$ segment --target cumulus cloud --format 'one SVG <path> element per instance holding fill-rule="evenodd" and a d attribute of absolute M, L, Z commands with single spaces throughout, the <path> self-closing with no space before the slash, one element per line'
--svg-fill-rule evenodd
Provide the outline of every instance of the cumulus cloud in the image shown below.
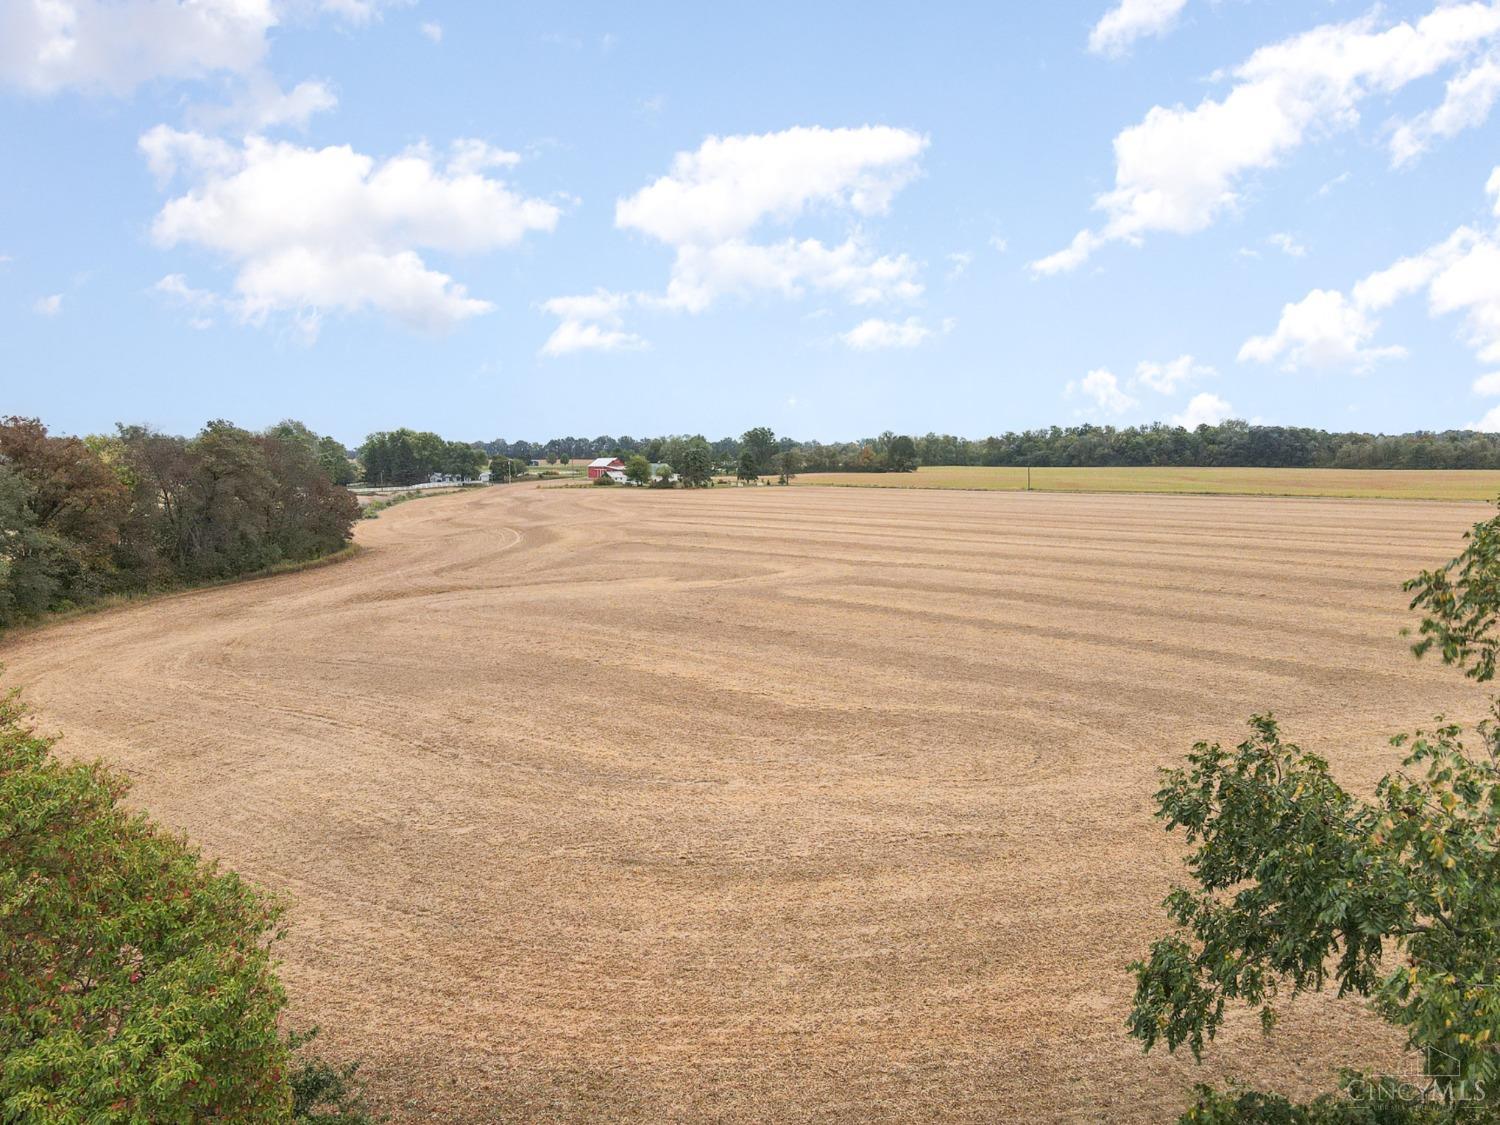
<path fill-rule="evenodd" d="M 1198 363 L 1191 354 L 1185 354 L 1167 362 L 1142 361 L 1136 366 L 1135 381 L 1159 393 L 1166 395 L 1173 394 L 1198 378 L 1218 374 L 1213 367 Z"/>
<path fill-rule="evenodd" d="M 1500 405 L 1492 408 L 1478 421 L 1471 424 L 1466 428 L 1484 432 L 1500 432 Z"/>
<path fill-rule="evenodd" d="M 1366 372 L 1379 360 L 1403 357 L 1406 351 L 1399 346 L 1373 347 L 1369 345 L 1377 326 L 1365 309 L 1336 290 L 1314 289 L 1302 301 L 1285 304 L 1276 330 L 1271 334 L 1253 337 L 1245 341 L 1238 353 L 1239 360 L 1266 363 L 1280 361 L 1283 369 L 1347 367 Z"/>
<path fill-rule="evenodd" d="M 1138 39 L 1149 36 L 1163 36 L 1174 26 L 1186 4 L 1186 0 L 1122 0 L 1105 13 L 1091 31 L 1088 46 L 1093 53 L 1115 56 L 1125 53 Z"/>
<path fill-rule="evenodd" d="M 799 127 L 768 134 L 708 138 L 696 151 L 677 154 L 670 173 L 616 204 L 616 226 L 643 233 L 675 249 L 675 257 L 663 305 L 693 312 L 702 311 L 722 295 L 768 289 L 793 297 L 811 289 L 840 294 L 856 305 L 920 295 L 915 263 L 906 256 L 876 255 L 857 231 L 835 246 L 811 238 L 758 242 L 752 236 L 763 225 L 787 225 L 812 212 L 871 217 L 886 213 L 894 196 L 915 177 L 927 139 L 909 130 L 880 126 L 852 128 Z"/>
<path fill-rule="evenodd" d="M 1109 369 L 1093 369 L 1081 380 L 1071 381 L 1066 385 L 1065 394 L 1069 396 L 1078 395 L 1091 399 L 1097 411 L 1111 415 L 1120 415 L 1137 406 L 1139 402 L 1123 390 L 1117 377 Z"/>
<path fill-rule="evenodd" d="M 917 174 L 916 162 L 928 141 L 910 130 L 879 126 L 855 128 L 800 127 L 767 134 L 708 138 L 695 152 L 677 154 L 670 173 L 616 204 L 616 223 L 621 228 L 638 230 L 671 245 L 714 244 L 743 237 L 764 220 L 792 221 L 815 204 L 847 209 L 865 216 L 885 213 L 896 193 Z"/>
<path fill-rule="evenodd" d="M 1114 242 L 1141 243 L 1149 233 L 1190 234 L 1204 229 L 1240 202 L 1241 180 L 1254 171 L 1272 167 L 1310 138 L 1354 126 L 1362 102 L 1374 94 L 1392 94 L 1414 81 L 1470 59 L 1500 36 L 1500 5 L 1474 2 L 1441 4 L 1417 22 L 1382 26 L 1377 12 L 1349 22 L 1325 25 L 1258 50 L 1230 73 L 1234 83 L 1225 96 L 1204 98 L 1195 108 L 1154 106 L 1139 123 L 1122 131 L 1114 140 L 1116 179 L 1114 188 L 1096 198 L 1095 207 L 1106 216 L 1100 228 L 1082 230 L 1065 249 L 1031 263 L 1037 274 L 1053 274 L 1077 268 L 1099 248 Z"/>
<path fill-rule="evenodd" d="M 893 348 L 914 348 L 930 338 L 934 333 L 915 316 L 898 322 L 874 318 L 866 319 L 848 331 L 840 334 L 840 339 L 851 348 L 858 350 L 875 350 Z"/>
<path fill-rule="evenodd" d="M 39 298 L 33 303 L 33 311 L 40 315 L 47 316 L 55 316 L 61 313 L 64 297 L 60 292 Z"/>
<path fill-rule="evenodd" d="M 1500 363 L 1500 225 L 1485 230 L 1463 225 L 1441 242 L 1371 274 L 1354 284 L 1349 297 L 1337 290 L 1314 290 L 1301 301 L 1286 305 L 1275 332 L 1247 340 L 1239 352 L 1240 360 L 1282 363 L 1283 368 L 1346 366 L 1365 371 L 1374 361 L 1406 354 L 1400 346 L 1374 347 L 1368 345 L 1378 326 L 1372 315 L 1405 298 L 1425 292 L 1430 315 L 1463 314 L 1468 344 L 1483 363 Z M 1500 220 L 1500 171 L 1497 167 L 1486 184 L 1496 216 Z"/>
<path fill-rule="evenodd" d="M 1173 416 L 1171 420 L 1174 424 L 1190 430 L 1195 429 L 1200 425 L 1217 425 L 1232 415 L 1233 408 L 1229 403 L 1217 395 L 1210 393 L 1199 393 L 1192 398 L 1183 411 Z"/>
<path fill-rule="evenodd" d="M 789 240 L 763 245 L 736 239 L 712 245 L 685 245 L 678 248 L 666 294 L 658 301 L 665 308 L 701 313 L 722 296 L 771 290 L 787 297 L 799 297 L 810 289 L 841 296 L 854 305 L 865 305 L 894 299 L 909 300 L 921 295 L 922 286 L 916 279 L 917 264 L 905 255 L 874 255 L 860 239 L 852 237 L 832 247 L 816 239 Z"/>
<path fill-rule="evenodd" d="M 1400 300 L 1425 291 L 1432 316 L 1456 312 L 1465 314 L 1470 345 L 1483 362 L 1500 362 L 1500 240 L 1496 232 L 1462 226 L 1446 239 L 1356 282 L 1349 297 L 1335 290 L 1315 290 L 1301 301 L 1286 306 L 1275 333 L 1247 340 L 1239 358 L 1267 362 L 1280 359 L 1288 370 L 1304 366 L 1350 366 L 1363 370 L 1377 359 L 1406 354 L 1398 347 L 1374 348 L 1367 346 L 1377 326 L 1371 316 Z M 1487 186 L 1500 210 L 1500 173 L 1498 169 Z"/>
<path fill-rule="evenodd" d="M 268 49 L 268 35 L 295 5 L 291 0 L 9 0 L 0 6 L 0 81 L 35 94 L 48 94 L 67 88 L 122 95 L 153 79 L 195 79 L 218 73 L 247 74 L 261 66 Z M 383 4 L 374 0 L 301 0 L 297 7 L 328 12 L 349 22 L 366 22 Z"/>
<path fill-rule="evenodd" d="M 522 196 L 484 169 L 514 163 L 513 155 L 477 142 L 458 142 L 445 162 L 423 147 L 381 161 L 344 146 L 311 148 L 251 135 L 241 145 L 160 125 L 143 136 L 139 145 L 153 170 L 164 179 L 184 178 L 187 190 L 168 201 L 153 221 L 152 236 L 160 247 L 196 246 L 236 267 L 232 298 L 226 299 L 242 319 L 261 323 L 272 313 L 289 313 L 313 333 L 325 311 L 377 310 L 410 325 L 438 330 L 490 310 L 491 303 L 469 296 L 463 284 L 424 263 L 417 250 L 479 253 L 513 245 L 529 232 L 553 230 L 560 214 L 555 204 Z"/>
<path fill-rule="evenodd" d="M 434 44 L 440 44 L 443 38 L 444 30 L 441 24 L 431 21 L 426 21 L 420 24 L 420 30 L 421 34 Z"/>
<path fill-rule="evenodd" d="M 616 227 L 640 233 L 672 249 L 673 260 L 664 292 L 630 294 L 611 313 L 617 320 L 595 322 L 623 333 L 618 314 L 627 306 L 698 314 L 726 296 L 770 293 L 794 299 L 810 292 L 839 298 L 855 306 L 916 299 L 922 292 L 918 264 L 907 256 L 876 253 L 856 224 L 839 243 L 789 235 L 765 237 L 765 228 L 786 227 L 806 217 L 841 218 L 855 223 L 887 212 L 895 195 L 918 174 L 918 160 L 928 141 L 917 133 L 883 125 L 854 128 L 797 127 L 774 133 L 709 138 L 695 151 L 677 153 L 669 173 L 616 203 Z M 609 339 L 608 333 L 584 334 L 576 328 L 586 320 L 564 314 L 549 302 L 544 306 L 562 321 L 545 351 L 557 340 L 583 347 Z M 609 346 L 626 346 L 627 339 L 614 339 Z"/>
<path fill-rule="evenodd" d="M 549 356 L 558 356 L 579 351 L 605 351 L 638 350 L 647 346 L 645 341 L 639 336 L 619 328 L 612 328 L 601 324 L 576 321 L 563 321 L 553 332 L 543 346 L 542 353 Z"/>
<path fill-rule="evenodd" d="M 1474 393 L 1488 397 L 1500 396 L 1500 370 L 1475 378 L 1473 385 Z M 1470 423 L 1467 428 L 1487 432 L 1500 432 L 1500 405 L 1492 407 L 1478 422 Z"/>
<path fill-rule="evenodd" d="M 580 351 L 607 351 L 638 350 L 649 346 L 643 338 L 622 328 L 622 314 L 634 299 L 632 295 L 601 290 L 589 294 L 551 298 L 542 304 L 543 311 L 559 318 L 560 323 L 541 348 L 542 355 L 558 356 Z"/>

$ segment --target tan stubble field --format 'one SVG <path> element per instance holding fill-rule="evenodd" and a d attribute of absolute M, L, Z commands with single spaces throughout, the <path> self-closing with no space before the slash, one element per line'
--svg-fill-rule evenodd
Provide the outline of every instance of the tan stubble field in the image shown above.
<path fill-rule="evenodd" d="M 109 759 L 135 778 L 134 800 L 241 872 L 292 897 L 291 932 L 281 949 L 296 1022 L 321 1024 L 329 1047 L 361 1057 L 392 1120 L 1163 1121 L 1194 1082 L 1236 1074 L 1304 1092 L 1329 1085 L 1335 1067 L 1392 1062 L 1392 1039 L 1354 1003 L 1301 1002 L 1269 1041 L 1240 1020 L 1202 1067 L 1141 1051 L 1121 1030 L 1131 988 L 1125 967 L 1164 926 L 1158 904 L 1175 874 L 1178 845 L 1150 820 L 1154 773 L 1202 737 L 1239 740 L 1248 714 L 1274 708 L 1294 737 L 1329 756 L 1344 781 L 1363 788 L 1397 760 L 1384 737 L 1438 713 L 1476 719 L 1484 700 L 1452 673 L 1405 655 L 1400 579 L 1451 554 L 1484 505 L 1254 498 L 956 493 L 804 488 L 673 493 L 509 487 L 402 504 L 358 528 L 364 551 L 345 564 L 92 615 L 0 643 L 0 662 L 68 752 Z"/>

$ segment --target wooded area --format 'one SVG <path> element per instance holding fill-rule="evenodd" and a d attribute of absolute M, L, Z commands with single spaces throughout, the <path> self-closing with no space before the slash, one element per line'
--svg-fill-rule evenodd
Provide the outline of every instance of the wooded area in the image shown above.
<path fill-rule="evenodd" d="M 211 422 L 194 438 L 167 435 L 139 426 L 120 426 L 114 435 L 84 439 L 51 435 L 39 420 L 9 417 L 0 426 L 0 626 L 48 611 L 84 605 L 103 597 L 245 574 L 281 563 L 314 559 L 344 546 L 359 512 L 355 499 L 335 481 L 353 477 L 339 442 L 316 436 L 300 423 L 288 422 L 256 434 L 222 421 Z"/>

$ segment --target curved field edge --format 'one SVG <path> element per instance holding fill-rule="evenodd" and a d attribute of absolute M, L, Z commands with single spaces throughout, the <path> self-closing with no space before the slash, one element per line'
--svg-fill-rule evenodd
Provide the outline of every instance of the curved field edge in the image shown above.
<path fill-rule="evenodd" d="M 223 587 L 248 584 L 288 575 L 315 570 L 350 560 L 365 549 L 361 544 L 351 542 L 337 551 L 313 559 L 288 561 L 245 574 L 175 585 L 165 588 L 112 595 L 91 603 L 49 613 L 34 619 L 0 629 L 0 646 L 11 640 L 78 619 L 181 597 Z"/>

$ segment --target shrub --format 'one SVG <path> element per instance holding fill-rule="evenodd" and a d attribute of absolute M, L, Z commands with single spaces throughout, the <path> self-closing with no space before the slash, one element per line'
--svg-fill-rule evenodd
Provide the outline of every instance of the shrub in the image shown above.
<path fill-rule="evenodd" d="M 119 804 L 127 784 L 98 764 L 63 764 L 51 754 L 51 741 L 31 731 L 13 694 L 0 702 L 0 1045 L 0 1119 L 14 1123 L 285 1121 L 292 1108 L 288 1044 L 278 1035 L 277 1018 L 286 998 L 271 968 L 270 947 L 280 934 L 281 905 L 200 857 L 196 849 Z"/>
<path fill-rule="evenodd" d="M 602 473 L 591 482 L 596 486 L 612 486 L 618 483 L 609 475 Z"/>
<path fill-rule="evenodd" d="M 1393 1114 L 1402 1091 L 1452 1108 L 1493 1097 L 1500 1082 L 1500 838 L 1500 725 L 1482 721 L 1468 739 L 1455 723 L 1392 740 L 1406 751 L 1402 769 L 1381 779 L 1370 802 L 1351 795 L 1336 782 L 1324 760 L 1284 740 L 1272 716 L 1253 717 L 1251 737 L 1232 750 L 1200 741 L 1183 768 L 1164 770 L 1157 811 L 1169 830 L 1185 830 L 1191 885 L 1174 889 L 1164 904 L 1177 930 L 1153 943 L 1147 958 L 1133 965 L 1137 989 L 1127 1028 L 1146 1045 L 1187 1046 L 1196 1059 L 1223 1024 L 1230 1003 L 1259 1008 L 1264 1028 L 1274 1027 L 1278 998 L 1335 987 L 1340 995 L 1368 996 L 1381 1017 L 1403 1030 L 1409 1048 L 1421 1055 L 1422 1080 L 1361 1079 L 1361 1107 L 1384 1105 Z M 1407 583 L 1413 607 L 1427 610 L 1414 650 L 1419 657 L 1432 649 L 1479 683 L 1494 677 L 1500 642 L 1500 517 L 1475 526 L 1458 558 Z M 1233 1117 L 1238 1100 L 1213 1097 L 1193 1120 L 1380 1121 L 1459 1120 L 1454 1118 L 1354 1116 L 1348 1107 L 1303 1107 L 1297 1112 L 1346 1116 L 1272 1116 L 1266 1105 Z"/>
<path fill-rule="evenodd" d="M 1352 1087 L 1340 1095 L 1325 1094 L 1308 1103 L 1294 1103 L 1282 1096 L 1234 1086 L 1222 1093 L 1202 1084 L 1195 1089 L 1195 1102 L 1179 1119 L 1179 1125 L 1455 1125 L 1492 1120 L 1483 1107 L 1468 1103 L 1442 1105 L 1409 1098 L 1389 1079 L 1377 1083 L 1379 1096 L 1359 1095 L 1360 1076 L 1346 1075 L 1345 1081 Z"/>
<path fill-rule="evenodd" d="M 314 1055 L 301 1059 L 290 1075 L 293 1120 L 301 1125 L 372 1125 L 378 1119 L 371 1115 L 366 1105 L 356 1063 L 336 1066 Z M 316 1027 L 308 1031 L 289 1035 L 287 1041 L 290 1050 L 299 1051 L 314 1040 L 319 1033 Z"/>

